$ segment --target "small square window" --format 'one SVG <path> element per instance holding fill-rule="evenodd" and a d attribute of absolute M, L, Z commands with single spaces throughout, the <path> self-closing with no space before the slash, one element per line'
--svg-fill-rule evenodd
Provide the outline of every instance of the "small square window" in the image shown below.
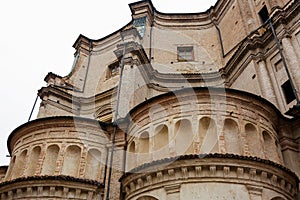
<path fill-rule="evenodd" d="M 287 80 L 283 85 L 282 83 L 282 87 L 281 85 L 285 98 L 287 104 L 288 104 L 294 100 L 296 99 L 295 94 L 294 95 L 293 89 L 291 85 L 290 80 Z"/>
<path fill-rule="evenodd" d="M 119 62 L 115 62 L 111 64 L 108 66 L 108 78 L 118 75 L 119 75 L 120 67 Z"/>
<path fill-rule="evenodd" d="M 195 60 L 194 59 L 193 47 L 191 46 L 183 46 L 181 47 L 177 47 L 177 58 L 179 62 L 183 62 Z"/>

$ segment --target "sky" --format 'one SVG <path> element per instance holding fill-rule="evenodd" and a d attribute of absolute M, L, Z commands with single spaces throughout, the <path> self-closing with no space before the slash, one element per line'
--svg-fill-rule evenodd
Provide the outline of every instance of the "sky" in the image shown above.
<path fill-rule="evenodd" d="M 38 90 L 45 85 L 44 78 L 50 71 L 63 77 L 69 73 L 73 63 L 75 50 L 72 46 L 79 35 L 82 34 L 91 39 L 99 39 L 117 30 L 127 24 L 131 19 L 131 14 L 128 4 L 136 1 L 132 0 L 87 0 L 83 1 L 75 0 L 10 0 L 4 1 L 0 2 L 0 72 L 1 76 L 0 81 L 0 93 L 1 97 L 0 102 L 1 107 L 0 118 L 0 166 L 9 164 L 9 160 L 7 148 L 7 138 L 14 129 L 28 121 Z M 152 0 L 153 5 L 158 11 L 168 13 L 190 13 L 206 11 L 211 6 L 215 4 L 217 0 Z M 38 101 L 33 113 L 31 120 L 36 118 L 37 113 L 40 101 Z"/>

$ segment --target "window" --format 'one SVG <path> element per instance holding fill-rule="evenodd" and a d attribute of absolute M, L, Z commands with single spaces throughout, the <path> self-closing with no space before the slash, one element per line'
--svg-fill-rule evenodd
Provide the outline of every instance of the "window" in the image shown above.
<path fill-rule="evenodd" d="M 108 78 L 118 75 L 119 75 L 120 69 L 120 67 L 119 62 L 115 62 L 111 64 L 108 66 Z"/>
<path fill-rule="evenodd" d="M 180 47 L 177 47 L 177 58 L 179 62 L 183 62 L 190 61 L 194 60 L 193 49 L 193 47 L 191 46 L 184 46 Z"/>
<path fill-rule="evenodd" d="M 133 25 L 137 30 L 140 36 L 143 38 L 145 34 L 146 24 L 146 17 L 140 17 L 142 18 L 138 18 L 134 20 Z"/>
<path fill-rule="evenodd" d="M 292 88 L 290 80 L 288 80 L 281 86 L 285 97 L 286 103 L 288 104 L 294 100 L 295 99 L 296 99 L 295 95 L 293 91 L 293 88 Z"/>
<path fill-rule="evenodd" d="M 265 23 L 269 18 L 269 14 L 266 6 L 265 6 L 259 11 L 258 15 L 259 13 L 260 18 L 262 23 Z"/>

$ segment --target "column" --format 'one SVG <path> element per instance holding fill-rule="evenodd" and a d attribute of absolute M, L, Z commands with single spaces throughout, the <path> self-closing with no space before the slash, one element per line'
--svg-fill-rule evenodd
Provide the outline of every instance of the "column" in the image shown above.
<path fill-rule="evenodd" d="M 282 46 L 285 57 L 288 67 L 289 72 L 292 78 L 292 80 L 295 86 L 295 88 L 299 96 L 300 86 L 300 68 L 298 58 L 293 47 L 291 43 L 290 38 L 284 37 L 282 40 Z"/>
<path fill-rule="evenodd" d="M 258 63 L 257 70 L 258 80 L 260 85 L 261 93 L 262 91 L 262 96 L 270 101 L 275 105 L 278 105 L 272 84 L 269 73 L 268 72 L 266 64 L 264 60 L 259 60 Z"/>

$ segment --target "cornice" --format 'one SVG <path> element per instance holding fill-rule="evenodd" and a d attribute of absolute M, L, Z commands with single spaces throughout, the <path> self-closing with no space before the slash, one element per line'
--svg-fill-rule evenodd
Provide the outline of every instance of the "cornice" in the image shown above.
<path fill-rule="evenodd" d="M 167 164 L 171 164 L 175 161 L 185 160 L 194 159 L 204 159 L 217 158 L 226 159 L 243 160 L 247 160 L 261 163 L 273 166 L 278 168 L 284 171 L 290 175 L 291 176 L 296 178 L 297 183 L 299 183 L 299 180 L 296 174 L 289 169 L 282 165 L 269 160 L 251 156 L 247 156 L 231 154 L 225 154 L 215 153 L 213 154 L 196 154 L 184 155 L 166 158 L 158 160 L 143 164 L 131 170 L 123 175 L 120 179 L 120 181 L 131 174 L 140 173 L 147 169 L 147 168 L 159 165 Z"/>
<path fill-rule="evenodd" d="M 244 59 L 246 55 L 250 56 L 255 59 L 265 58 L 267 54 L 269 54 L 270 50 L 275 50 L 273 49 L 265 49 L 271 45 L 269 44 L 275 43 L 273 36 L 271 32 L 269 23 L 267 23 L 258 28 L 252 32 L 240 42 L 240 44 L 237 49 L 227 62 L 224 67 L 218 70 L 223 73 L 227 78 L 226 82 L 230 84 L 233 80 L 230 80 L 234 71 L 239 71 L 244 69 L 242 68 L 237 70 L 236 67 L 240 65 L 240 61 Z M 290 31 L 285 26 L 288 21 L 291 20 L 291 17 L 295 17 L 299 12 L 300 6 L 299 0 L 292 5 L 289 6 L 290 10 L 279 10 L 272 16 L 272 20 L 274 28 L 279 30 L 277 32 L 279 39 L 284 38 L 282 37 L 288 36 Z M 259 33 L 263 28 L 267 30 L 262 33 Z M 256 51 L 260 53 L 254 54 L 252 53 Z M 267 50 L 264 53 L 263 50 Z"/>
<path fill-rule="evenodd" d="M 88 125 L 98 130 L 98 126 L 104 127 L 100 129 L 104 131 L 109 124 L 98 121 L 93 119 L 80 117 L 72 116 L 52 116 L 54 117 L 41 118 L 35 119 L 37 120 L 30 121 L 21 125 L 12 131 L 12 132 L 9 136 L 7 142 L 7 146 L 9 153 L 10 154 L 11 154 L 14 144 L 17 140 L 25 134 L 28 133 L 38 130 L 57 127 L 70 127 L 74 126 L 75 122 L 77 127 L 82 126 L 86 128 Z"/>
<path fill-rule="evenodd" d="M 49 183 L 49 186 L 51 181 L 60 181 L 63 183 L 67 182 L 69 186 L 70 184 L 70 182 L 74 182 L 91 185 L 96 186 L 99 188 L 104 188 L 104 184 L 100 182 L 94 180 L 77 178 L 69 176 L 60 175 L 58 176 L 37 176 L 23 177 L 15 179 L 8 181 L 2 182 L 0 183 L 0 187 L 2 187 L 15 184 L 17 183 L 20 184 L 23 182 L 28 182 L 32 183 L 30 184 L 31 186 L 33 182 L 36 182 L 38 185 L 38 182 L 43 181 L 45 181 Z"/>
<path fill-rule="evenodd" d="M 158 160 L 144 164 L 124 174 L 118 181 L 122 182 L 124 192 L 126 192 L 127 197 L 132 197 L 151 186 L 151 189 L 160 188 L 162 185 L 167 186 L 169 182 L 173 183 L 176 179 L 176 183 L 180 184 L 189 183 L 203 183 L 211 181 L 224 183 L 225 182 L 239 184 L 247 184 L 247 186 L 258 186 L 271 189 L 290 197 L 292 199 L 297 193 L 299 184 L 299 180 L 296 174 L 287 168 L 277 163 L 271 161 L 249 156 L 243 156 L 231 154 L 214 154 L 199 154 L 185 155 Z"/>
<path fill-rule="evenodd" d="M 235 99 L 241 101 L 246 104 L 253 102 L 249 106 L 253 106 L 256 110 L 258 106 L 267 110 L 272 110 L 277 117 L 282 120 L 284 119 L 289 120 L 284 117 L 278 109 L 271 103 L 265 99 L 260 96 L 244 91 L 229 88 L 217 87 L 190 87 L 186 88 L 179 89 L 158 95 L 147 100 L 139 104 L 130 110 L 128 114 L 127 114 L 129 119 L 133 116 L 135 112 L 139 112 L 144 109 L 146 109 L 152 104 L 156 104 L 156 102 L 162 103 L 162 98 L 166 102 L 173 98 L 177 98 L 181 96 L 185 96 L 191 92 L 195 95 L 207 94 L 210 95 L 219 95 L 224 97 L 229 98 Z"/>
<path fill-rule="evenodd" d="M 130 27 L 132 24 L 133 20 L 132 20 L 125 25 L 119 29 L 108 35 L 99 39 L 91 39 L 81 34 L 78 37 L 73 45 L 73 48 L 78 49 L 78 48 L 82 42 L 83 43 L 88 44 L 90 42 L 95 43 L 99 43 L 104 42 L 108 39 L 114 35 L 118 35 L 121 31 L 127 29 L 129 25 Z"/>

